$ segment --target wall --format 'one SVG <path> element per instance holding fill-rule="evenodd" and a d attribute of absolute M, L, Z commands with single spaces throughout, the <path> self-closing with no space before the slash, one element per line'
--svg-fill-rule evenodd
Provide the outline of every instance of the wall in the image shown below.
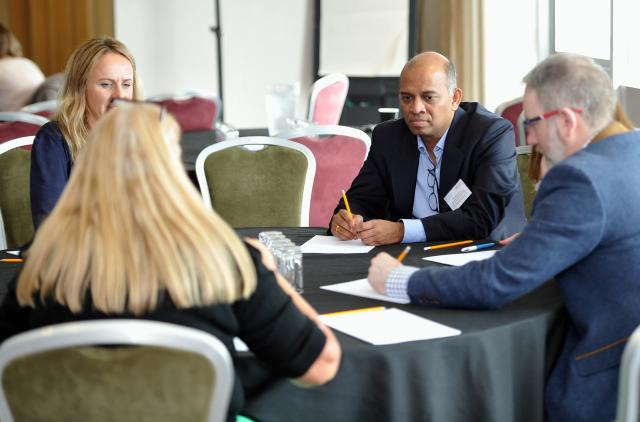
<path fill-rule="evenodd" d="M 209 29 L 215 22 L 213 0 L 114 0 L 114 19 L 115 35 L 129 47 L 136 60 L 144 91 L 145 96 L 179 91 L 191 88 L 207 89 L 217 91 L 216 82 L 217 78 L 215 36 Z"/>
<path fill-rule="evenodd" d="M 224 83 L 223 92 L 224 121 L 238 128 L 266 127 L 265 98 L 266 87 L 271 84 L 301 82 L 301 92 L 297 114 L 304 116 L 313 72 L 313 0 L 220 0 Z M 208 29 L 216 23 L 213 0 L 115 0 L 115 34 L 132 49 L 138 65 L 146 96 L 195 88 L 207 89 L 217 92 L 217 57 L 215 35 Z"/>
<path fill-rule="evenodd" d="M 35 0 L 1 0 L 0 7 L 0 21 L 6 24 L 14 33 L 21 43 L 24 55 L 37 63 L 45 74 L 49 75 L 63 70 L 69 57 L 76 47 L 89 38 L 98 36 L 113 35 L 112 0 Z"/>
<path fill-rule="evenodd" d="M 521 80 L 528 71 L 534 67 L 542 50 L 541 41 L 538 32 L 538 27 L 543 28 L 544 18 L 539 19 L 538 0 L 485 0 L 483 12 L 484 26 L 484 35 L 485 93 L 484 104 L 490 110 L 494 110 L 499 104 L 523 95 L 524 86 Z"/>

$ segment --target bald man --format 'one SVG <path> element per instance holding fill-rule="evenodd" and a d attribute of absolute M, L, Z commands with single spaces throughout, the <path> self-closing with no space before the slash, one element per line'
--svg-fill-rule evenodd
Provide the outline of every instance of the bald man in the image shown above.
<path fill-rule="evenodd" d="M 414 57 L 405 65 L 401 73 L 399 97 L 403 118 L 379 124 L 374 130 L 369 155 L 347 193 L 347 197 L 352 213 L 350 217 L 341 199 L 330 222 L 330 232 L 340 240 L 362 239 L 363 243 L 371 245 L 469 239 L 500 239 L 520 231 L 524 225 L 523 199 L 517 170 L 514 131 L 510 123 L 488 111 L 478 103 L 462 103 L 462 90 L 457 87 L 455 67 L 445 56 L 434 52 L 425 52 Z"/>

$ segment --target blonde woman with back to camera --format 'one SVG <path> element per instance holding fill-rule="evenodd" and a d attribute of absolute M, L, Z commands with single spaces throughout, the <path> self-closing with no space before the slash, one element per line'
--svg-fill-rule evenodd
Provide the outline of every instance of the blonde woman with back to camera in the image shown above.
<path fill-rule="evenodd" d="M 95 38 L 85 42 L 74 51 L 66 65 L 64 81 L 60 94 L 58 110 L 50 122 L 44 125 L 36 135 L 32 150 L 32 160 L 30 178 L 30 193 L 33 224 L 37 229 L 55 206 L 69 178 L 73 165 L 86 143 L 89 131 L 106 111 L 113 107 L 113 99 L 141 99 L 140 85 L 136 73 L 136 66 L 132 55 L 124 44 L 112 38 Z"/>
<path fill-rule="evenodd" d="M 234 357 L 233 337 L 238 336 L 275 374 L 290 377 L 305 385 L 323 384 L 333 378 L 339 366 L 342 351 L 333 333 L 319 321 L 317 313 L 282 277 L 272 271 L 268 253 L 253 239 L 244 243 L 215 212 L 206 209 L 181 164 L 179 143 L 180 129 L 175 120 L 155 105 L 121 107 L 107 113 L 95 126 L 83 153 L 78 159 L 68 184 L 56 207 L 37 232 L 21 274 L 9 286 L 6 298 L 0 309 L 0 341 L 25 330 L 66 321 L 115 317 L 130 317 L 171 322 L 203 330 L 221 339 Z M 231 420 L 241 411 L 244 393 L 237 375 L 228 415 Z"/>

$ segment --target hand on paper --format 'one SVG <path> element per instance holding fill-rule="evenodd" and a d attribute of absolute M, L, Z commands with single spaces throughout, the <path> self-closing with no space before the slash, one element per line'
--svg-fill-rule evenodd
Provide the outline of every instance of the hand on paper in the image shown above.
<path fill-rule="evenodd" d="M 351 240 L 359 238 L 358 233 L 363 221 L 363 217 L 359 215 L 355 215 L 350 216 L 346 210 L 342 209 L 333 216 L 331 223 L 331 232 L 333 235 L 341 240 Z"/>
<path fill-rule="evenodd" d="M 385 285 L 389 271 L 401 265 L 401 263 L 389 254 L 382 252 L 372 259 L 369 269 L 368 276 L 368 280 L 373 289 L 379 293 L 385 294 Z"/>
<path fill-rule="evenodd" d="M 382 245 L 399 243 L 403 240 L 404 234 L 404 225 L 400 222 L 394 222 L 383 220 L 371 220 L 366 222 L 362 223 L 358 235 L 364 244 L 369 245 Z"/>

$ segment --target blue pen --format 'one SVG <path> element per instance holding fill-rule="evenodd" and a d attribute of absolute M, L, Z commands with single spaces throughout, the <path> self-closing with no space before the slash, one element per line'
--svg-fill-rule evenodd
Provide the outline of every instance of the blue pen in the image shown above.
<path fill-rule="evenodd" d="M 491 243 L 487 243 L 466 247 L 462 248 L 460 252 L 470 252 L 488 248 L 495 246 L 495 242 L 489 242 Z"/>

